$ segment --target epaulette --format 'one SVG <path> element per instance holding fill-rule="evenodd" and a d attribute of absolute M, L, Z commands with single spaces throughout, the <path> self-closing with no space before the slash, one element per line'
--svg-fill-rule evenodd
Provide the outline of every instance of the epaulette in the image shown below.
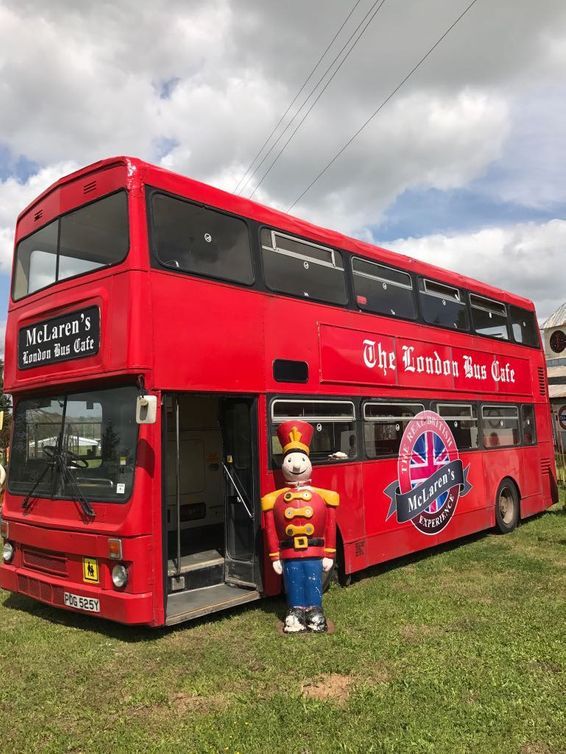
<path fill-rule="evenodd" d="M 321 496 L 327 505 L 331 507 L 338 507 L 340 497 L 338 492 L 332 491 L 313 487 L 312 489 Z"/>
<path fill-rule="evenodd" d="M 276 500 L 280 494 L 284 493 L 290 489 L 286 487 L 281 489 L 274 491 L 266 495 L 261 498 L 261 507 L 263 512 L 268 511 L 273 509 Z"/>

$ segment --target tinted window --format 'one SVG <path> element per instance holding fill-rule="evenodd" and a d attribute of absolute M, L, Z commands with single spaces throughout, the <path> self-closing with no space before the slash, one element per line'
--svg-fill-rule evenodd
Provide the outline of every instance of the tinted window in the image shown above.
<path fill-rule="evenodd" d="M 312 401 L 290 400 L 275 400 L 272 405 L 272 426 L 271 449 L 275 463 L 280 466 L 282 458 L 282 449 L 276 433 L 277 425 L 290 419 L 296 418 L 313 424 L 314 430 L 310 451 L 310 458 L 313 463 L 328 461 L 340 461 L 349 460 L 357 456 L 357 446 L 355 426 L 355 413 L 353 403 L 346 401 Z M 337 458 L 330 457 L 338 452 Z"/>
<path fill-rule="evenodd" d="M 128 234 L 127 193 L 122 191 L 82 207 L 56 220 L 20 242 L 16 251 L 14 291 L 15 300 L 58 281 L 122 261 L 126 256 L 129 244 Z"/>
<path fill-rule="evenodd" d="M 261 237 L 263 268 L 266 285 L 272 290 L 297 296 L 338 304 L 345 304 L 347 300 L 346 283 L 341 255 L 338 251 L 306 242 L 268 229 L 262 229 Z"/>
<path fill-rule="evenodd" d="M 246 223 L 242 220 L 205 207 L 160 194 L 155 194 L 152 199 L 152 234 L 154 250 L 161 264 L 171 268 L 241 283 L 251 284 L 254 278 L 252 267 L 249 235 Z"/>
<path fill-rule="evenodd" d="M 482 407 L 482 421 L 483 443 L 486 448 L 511 446 L 520 444 L 519 420 L 519 409 L 515 406 L 502 405 L 498 406 L 491 405 Z"/>
<path fill-rule="evenodd" d="M 416 310 L 411 277 L 407 274 L 393 269 L 357 258 L 353 258 L 352 262 L 355 296 L 359 308 L 363 310 L 411 319 L 416 318 Z"/>
<path fill-rule="evenodd" d="M 521 408 L 523 443 L 527 445 L 535 445 L 537 441 L 534 406 L 530 405 L 523 405 Z"/>
<path fill-rule="evenodd" d="M 276 359 L 273 363 L 273 375 L 275 380 L 279 382 L 289 382 L 304 383 L 308 382 L 308 364 L 303 361 Z"/>
<path fill-rule="evenodd" d="M 401 439 L 408 422 L 424 409 L 423 404 L 408 404 L 366 403 L 363 408 L 364 424 L 364 437 L 365 451 L 368 458 L 374 458 L 398 454 Z"/>
<path fill-rule="evenodd" d="M 420 304 L 424 320 L 428 323 L 454 329 L 469 330 L 469 320 L 464 295 L 459 289 L 429 280 L 419 280 Z"/>
<path fill-rule="evenodd" d="M 533 312 L 528 311 L 514 306 L 509 306 L 509 314 L 514 340 L 518 343 L 530 346 L 539 346 L 538 326 Z"/>
<path fill-rule="evenodd" d="M 479 447 L 479 435 L 477 411 L 475 405 L 471 404 L 437 404 L 437 412 L 444 420 L 448 425 L 453 435 L 458 448 L 461 449 L 470 449 Z"/>
<path fill-rule="evenodd" d="M 476 333 L 506 340 L 509 338 L 507 326 L 507 312 L 504 304 L 471 294 L 470 298 L 473 328 Z"/>

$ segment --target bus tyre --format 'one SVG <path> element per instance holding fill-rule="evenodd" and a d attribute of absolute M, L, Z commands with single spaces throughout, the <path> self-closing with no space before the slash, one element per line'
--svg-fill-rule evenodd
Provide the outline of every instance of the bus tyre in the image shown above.
<path fill-rule="evenodd" d="M 503 534 L 509 533 L 515 529 L 519 520 L 519 496 L 515 484 L 509 479 L 504 479 L 500 484 L 497 493 L 495 508 L 496 527 L 499 532 Z"/>
<path fill-rule="evenodd" d="M 323 572 L 322 585 L 323 592 L 327 591 L 332 583 L 338 583 L 340 586 L 345 587 L 350 585 L 352 581 L 352 574 L 345 574 L 343 551 L 340 541 L 339 544 L 333 566 L 328 572 Z"/>

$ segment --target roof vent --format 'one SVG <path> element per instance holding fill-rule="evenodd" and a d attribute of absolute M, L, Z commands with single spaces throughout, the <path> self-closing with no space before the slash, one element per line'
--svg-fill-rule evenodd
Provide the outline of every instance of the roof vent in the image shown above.
<path fill-rule="evenodd" d="M 39 210 L 39 211 L 35 213 L 33 217 L 35 223 L 42 219 L 43 215 L 43 210 Z"/>
<path fill-rule="evenodd" d="M 96 191 L 97 184 L 96 180 L 93 180 L 83 185 L 83 192 L 85 195 L 93 192 Z"/>

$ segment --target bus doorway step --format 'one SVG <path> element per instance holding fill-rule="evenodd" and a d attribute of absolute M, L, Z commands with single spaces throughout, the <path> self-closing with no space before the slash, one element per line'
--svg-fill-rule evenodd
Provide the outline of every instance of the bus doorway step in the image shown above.
<path fill-rule="evenodd" d="M 255 590 L 246 590 L 224 584 L 172 594 L 168 595 L 166 625 L 173 625 L 237 606 L 245 603 L 254 601 L 260 598 L 260 593 Z"/>
<path fill-rule="evenodd" d="M 180 574 L 177 573 L 176 561 L 171 559 L 168 562 L 168 583 L 169 593 L 181 590 L 192 590 L 224 583 L 224 557 L 216 550 L 207 550 L 186 555 L 181 557 Z"/>

